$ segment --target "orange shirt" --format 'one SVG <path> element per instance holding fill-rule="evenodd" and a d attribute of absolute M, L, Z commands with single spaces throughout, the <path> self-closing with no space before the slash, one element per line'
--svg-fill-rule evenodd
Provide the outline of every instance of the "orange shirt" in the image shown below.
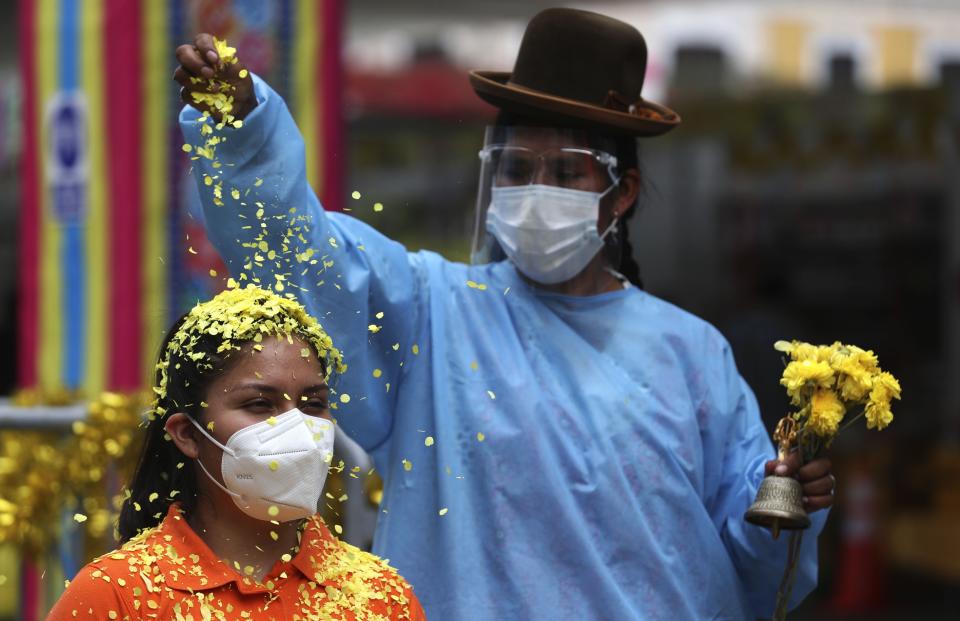
<path fill-rule="evenodd" d="M 356 621 L 371 620 L 425 620 L 424 613 L 410 586 L 382 560 L 335 538 L 316 514 L 308 520 L 302 533 L 299 552 L 290 560 L 279 560 L 259 584 L 222 562 L 190 527 L 175 503 L 159 526 L 140 535 L 117 550 L 97 558 L 82 569 L 51 611 L 48 621 L 149 619 L 187 621 L 236 620 L 305 620 L 310 619 Z"/>

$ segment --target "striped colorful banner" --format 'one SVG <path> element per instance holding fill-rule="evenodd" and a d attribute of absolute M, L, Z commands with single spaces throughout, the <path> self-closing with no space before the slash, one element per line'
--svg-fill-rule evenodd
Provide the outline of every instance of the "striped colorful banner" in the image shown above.
<path fill-rule="evenodd" d="M 20 307 L 19 386 L 37 391 L 46 401 L 98 393 L 102 390 L 132 391 L 148 385 L 158 342 L 177 313 L 220 288 L 222 280 L 209 278 L 210 268 L 225 273 L 203 234 L 195 190 L 187 173 L 189 163 L 179 148 L 177 89 L 171 79 L 175 48 L 204 30 L 232 42 L 250 68 L 274 84 L 289 103 L 307 141 L 308 176 L 327 208 L 340 209 L 343 201 L 343 133 L 341 109 L 342 71 L 340 63 L 342 0 L 21 0 L 19 28 L 24 99 L 20 271 Z"/>

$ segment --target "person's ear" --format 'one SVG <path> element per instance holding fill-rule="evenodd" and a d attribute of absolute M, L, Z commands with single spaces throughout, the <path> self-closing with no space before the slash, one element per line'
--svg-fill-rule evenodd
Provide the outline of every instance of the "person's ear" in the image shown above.
<path fill-rule="evenodd" d="M 186 414 L 178 412 L 169 415 L 164 426 L 164 429 L 171 439 L 182 453 L 189 458 L 196 459 L 199 454 L 199 448 L 196 436 L 196 429 Z"/>
<path fill-rule="evenodd" d="M 616 192 L 612 215 L 618 218 L 622 217 L 635 203 L 639 194 L 641 181 L 638 169 L 634 168 L 629 168 L 622 175 Z"/>

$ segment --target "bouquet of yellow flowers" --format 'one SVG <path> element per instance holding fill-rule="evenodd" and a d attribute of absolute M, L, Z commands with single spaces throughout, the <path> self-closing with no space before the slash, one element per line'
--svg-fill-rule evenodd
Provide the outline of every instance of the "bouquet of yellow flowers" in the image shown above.
<path fill-rule="evenodd" d="M 875 354 L 871 351 L 839 343 L 817 346 L 797 341 L 779 341 L 773 346 L 790 357 L 780 381 L 797 410 L 778 422 L 774 436 L 779 445 L 779 458 L 782 462 L 795 447 L 799 452 L 802 463 L 818 458 L 841 431 L 861 418 L 865 418 L 867 428 L 880 430 L 892 423 L 891 401 L 901 397 L 901 388 L 897 378 L 880 368 Z M 757 499 L 744 516 L 747 521 L 770 528 L 776 539 L 782 527 L 793 530 L 788 547 L 786 568 L 778 590 L 773 621 L 783 621 L 786 617 L 788 604 L 795 579 L 803 530 L 811 524 L 801 502 L 801 485 L 791 477 L 770 476 L 765 479 L 757 495 Z M 856 411 L 845 423 L 847 415 Z"/>
<path fill-rule="evenodd" d="M 829 446 L 839 432 L 861 418 L 865 418 L 867 428 L 881 430 L 892 422 L 891 401 L 901 397 L 901 385 L 893 375 L 880 369 L 876 355 L 871 351 L 838 342 L 818 346 L 796 341 L 777 341 L 773 347 L 791 356 L 780 382 L 786 389 L 792 404 L 799 409 L 791 417 L 796 423 L 796 441 L 805 462 L 820 454 L 823 449 Z M 858 413 L 840 427 L 848 413 L 858 409 Z"/>

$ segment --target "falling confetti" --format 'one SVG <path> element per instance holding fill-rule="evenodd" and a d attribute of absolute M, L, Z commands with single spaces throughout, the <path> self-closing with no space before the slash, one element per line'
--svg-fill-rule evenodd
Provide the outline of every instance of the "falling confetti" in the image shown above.
<path fill-rule="evenodd" d="M 374 378 L 379 378 L 383 375 L 381 369 L 377 368 L 373 370 L 372 374 Z"/>
<path fill-rule="evenodd" d="M 82 523 L 86 521 L 88 519 L 87 516 L 81 513 L 75 513 L 73 517 L 74 520 L 78 523 Z"/>
<path fill-rule="evenodd" d="M 425 446 L 429 447 L 433 445 L 434 443 L 434 438 L 431 436 L 427 436 L 424 442 Z"/>
<path fill-rule="evenodd" d="M 485 440 L 485 436 L 482 432 L 478 432 L 476 435 L 476 437 L 479 442 L 483 442 Z"/>
<path fill-rule="evenodd" d="M 346 404 L 350 402 L 351 398 L 349 394 L 345 393 L 344 393 L 339 396 L 339 398 L 340 402 Z"/>
<path fill-rule="evenodd" d="M 441 508 L 438 512 L 439 516 L 443 516 L 447 514 L 448 512 L 448 508 L 444 507 L 445 508 Z"/>
<path fill-rule="evenodd" d="M 407 460 L 408 459 L 403 459 L 402 462 L 403 467 L 405 471 L 411 471 L 413 466 L 411 461 Z"/>
<path fill-rule="evenodd" d="M 376 202 L 373 207 L 374 211 L 377 212 L 381 212 L 384 208 L 382 203 L 378 202 Z"/>
<path fill-rule="evenodd" d="M 354 200 L 358 200 L 362 197 L 360 192 L 356 190 L 352 192 L 351 196 Z"/>

